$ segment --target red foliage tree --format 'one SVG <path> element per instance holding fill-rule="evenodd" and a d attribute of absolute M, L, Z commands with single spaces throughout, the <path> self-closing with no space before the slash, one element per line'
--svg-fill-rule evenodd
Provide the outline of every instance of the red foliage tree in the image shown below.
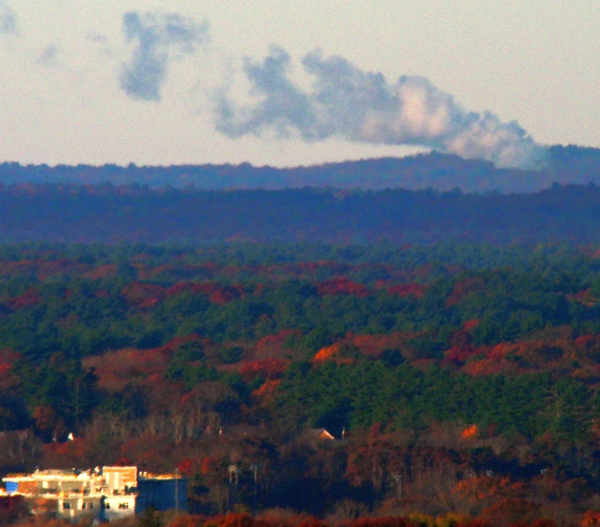
<path fill-rule="evenodd" d="M 41 297 L 36 289 L 31 288 L 27 290 L 21 295 L 10 299 L 6 303 L 8 307 L 15 310 L 36 305 L 42 301 Z"/>
<path fill-rule="evenodd" d="M 161 285 L 136 282 L 132 282 L 123 289 L 121 293 L 128 303 L 135 306 L 143 308 L 146 307 L 152 307 L 162 299 L 164 295 L 164 289 Z"/>
<path fill-rule="evenodd" d="M 582 527 L 596 527 L 600 525 L 600 512 L 593 510 L 589 510 L 585 512 L 585 513 L 582 519 L 581 524 Z"/>
<path fill-rule="evenodd" d="M 470 294 L 477 291 L 483 290 L 485 286 L 484 280 L 480 277 L 473 277 L 455 283 L 453 290 L 447 299 L 446 304 L 448 307 L 459 303 L 464 298 Z"/>
<path fill-rule="evenodd" d="M 245 363 L 244 363 L 241 369 L 241 374 L 247 382 L 250 381 L 259 375 L 263 375 L 266 379 L 273 380 L 281 378 L 281 377 L 291 362 L 287 360 L 266 359 Z"/>
<path fill-rule="evenodd" d="M 295 335 L 300 335 L 301 331 L 286 329 L 274 335 L 268 335 L 258 340 L 256 347 L 255 357 L 258 359 L 273 359 L 282 358 L 286 350 L 285 345 L 285 341 L 289 338 Z"/>
<path fill-rule="evenodd" d="M 522 498 L 505 498 L 496 502 L 492 505 L 481 512 L 481 519 L 500 527 L 508 527 L 516 523 L 521 522 L 530 523 L 538 519 L 540 505 Z"/>
<path fill-rule="evenodd" d="M 348 294 L 360 297 L 365 297 L 369 295 L 369 290 L 364 285 L 353 282 L 345 278 L 337 278 L 316 284 L 318 293 L 323 296 L 328 295 L 333 295 Z"/>
<path fill-rule="evenodd" d="M 415 283 L 411 283 L 409 284 L 405 284 L 394 286 L 388 289 L 389 294 L 398 296 L 402 297 L 406 297 L 413 296 L 418 299 L 423 297 L 426 289 L 423 285 Z"/>

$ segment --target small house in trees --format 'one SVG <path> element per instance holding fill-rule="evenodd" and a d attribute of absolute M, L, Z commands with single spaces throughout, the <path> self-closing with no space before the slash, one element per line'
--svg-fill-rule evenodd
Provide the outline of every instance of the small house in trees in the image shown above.
<path fill-rule="evenodd" d="M 327 430 L 324 428 L 312 428 L 308 430 L 308 437 L 313 440 L 322 441 L 334 441 L 335 437 Z"/>
<path fill-rule="evenodd" d="M 92 520 L 107 521 L 118 520 L 134 516 L 149 507 L 159 510 L 177 509 L 183 511 L 187 510 L 187 480 L 177 475 L 156 475 L 138 471 L 138 467 L 98 467 L 94 470 L 81 471 L 71 470 L 39 470 L 31 474 L 11 475 L 4 478 L 7 494 L 12 496 L 21 495 L 26 499 L 33 515 L 47 515 L 76 522 L 87 518 Z"/>

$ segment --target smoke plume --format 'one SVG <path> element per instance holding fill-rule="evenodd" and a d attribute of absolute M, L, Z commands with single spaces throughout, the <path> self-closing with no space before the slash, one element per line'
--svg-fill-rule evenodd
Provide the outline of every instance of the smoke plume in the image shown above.
<path fill-rule="evenodd" d="M 51 44 L 44 48 L 44 49 L 38 58 L 37 63 L 43 66 L 56 66 L 58 63 L 58 58 L 60 50 L 57 44 Z"/>
<path fill-rule="evenodd" d="M 17 29 L 17 18 L 15 12 L 2 0 L 0 0 L 0 34 L 8 34 L 15 33 Z"/>
<path fill-rule="evenodd" d="M 136 43 L 130 62 L 123 64 L 120 79 L 121 88 L 132 98 L 153 101 L 160 101 L 160 92 L 166 78 L 169 63 L 176 58 L 178 53 L 182 55 L 193 54 L 199 45 L 206 41 L 208 37 L 208 28 L 206 23 L 200 25 L 177 14 L 169 14 L 159 15 L 145 14 L 141 15 L 136 12 L 129 12 L 123 16 L 123 29 L 127 41 Z"/>
<path fill-rule="evenodd" d="M 295 133 L 307 141 L 318 141 L 333 137 L 339 137 L 351 141 L 391 145 L 417 145 L 448 153 L 454 153 L 466 158 L 482 158 L 493 162 L 498 166 L 535 167 L 541 162 L 545 149 L 537 144 L 515 121 L 504 123 L 494 114 L 469 112 L 457 103 L 452 96 L 439 90 L 427 78 L 416 76 L 403 76 L 394 84 L 390 84 L 382 74 L 362 71 L 341 57 L 335 56 L 324 59 L 319 51 L 309 53 L 302 60 L 303 67 L 313 80 L 311 91 L 302 90 L 289 79 L 292 58 L 284 49 L 273 47 L 263 63 L 257 63 L 247 59 L 243 70 L 251 85 L 251 95 L 258 97 L 258 102 L 247 105 L 235 103 L 226 88 L 217 93 L 217 131 L 231 138 L 273 130 L 279 135 L 285 137 Z"/>

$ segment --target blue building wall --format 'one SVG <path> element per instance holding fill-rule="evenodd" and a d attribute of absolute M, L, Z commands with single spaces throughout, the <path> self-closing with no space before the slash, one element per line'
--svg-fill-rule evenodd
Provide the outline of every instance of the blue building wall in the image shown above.
<path fill-rule="evenodd" d="M 6 492 L 10 494 L 18 492 L 18 482 L 14 482 L 10 481 L 5 483 L 6 488 Z"/>
<path fill-rule="evenodd" d="M 187 511 L 187 479 L 182 478 L 178 479 L 138 479 L 138 497 L 136 503 L 136 513 L 140 513 L 150 506 L 160 511 L 164 511 L 172 509 L 178 509 L 181 511 Z"/>

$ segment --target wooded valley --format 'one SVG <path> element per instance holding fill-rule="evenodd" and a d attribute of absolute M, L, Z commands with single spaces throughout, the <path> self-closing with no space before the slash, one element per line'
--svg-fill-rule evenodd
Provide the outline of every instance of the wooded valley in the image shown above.
<path fill-rule="evenodd" d="M 600 436 L 596 427 L 600 408 L 600 250 L 594 245 L 551 244 L 498 246 L 450 243 L 425 246 L 401 246 L 385 241 L 374 245 L 220 243 L 205 245 L 66 245 L 38 243 L 0 245 L 0 472 L 132 463 L 150 471 L 179 471 L 190 479 L 189 509 L 194 516 L 143 519 L 179 525 L 298 525 L 320 518 L 330 526 L 339 521 L 396 522 L 433 526 L 477 523 L 494 525 L 527 524 L 546 518 L 561 525 L 594 524 L 600 503 Z M 232 464 L 239 468 L 239 483 L 232 488 L 228 471 Z M 319 429 L 326 429 L 335 440 L 317 439 Z M 6 518 L 18 516 L 18 506 L 4 510 Z M 364 519 L 391 515 L 405 520 Z M 213 518 L 232 510 L 239 515 Z M 243 511 L 264 514 L 253 519 Z"/>

